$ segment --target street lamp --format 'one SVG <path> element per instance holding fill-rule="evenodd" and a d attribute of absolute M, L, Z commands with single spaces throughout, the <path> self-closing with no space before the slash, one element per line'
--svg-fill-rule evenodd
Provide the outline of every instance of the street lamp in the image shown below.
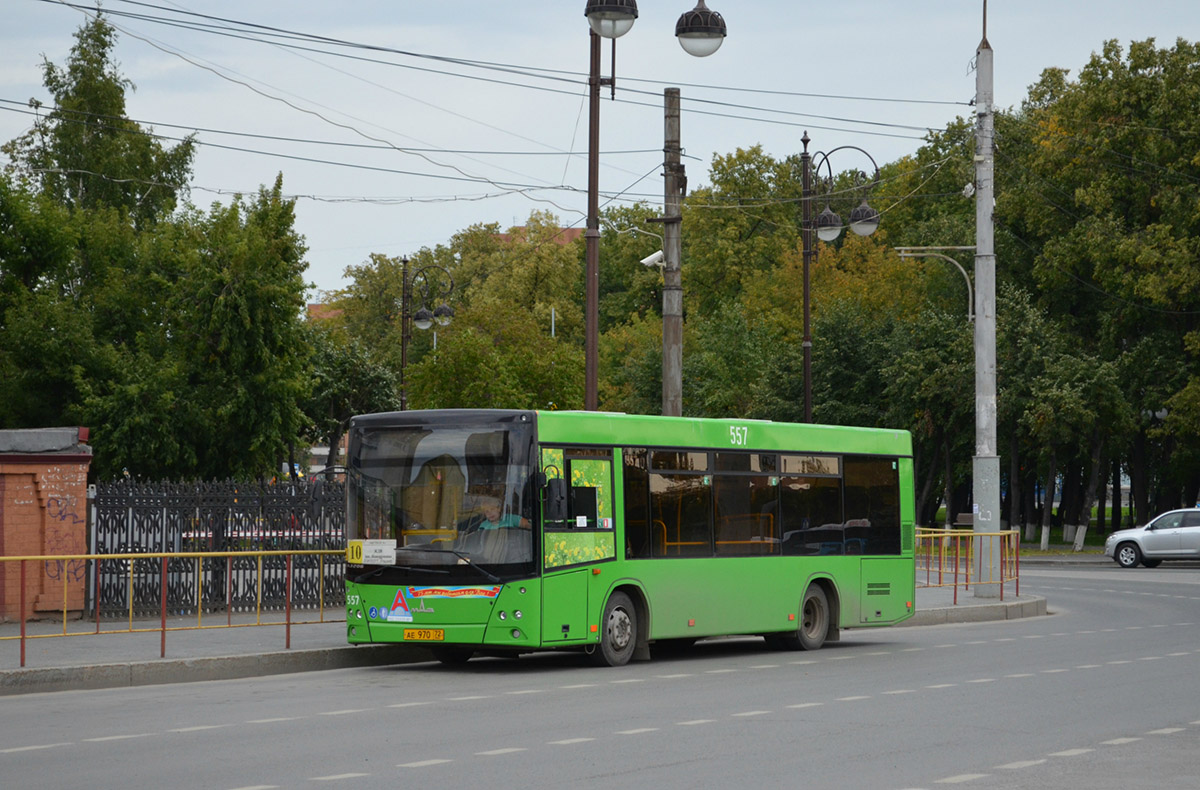
<path fill-rule="evenodd" d="M 826 153 L 818 152 L 810 155 L 808 148 L 810 139 L 805 131 L 802 141 L 804 147 L 802 152 L 803 188 L 802 196 L 803 212 L 802 228 L 803 292 L 803 364 L 804 386 L 804 421 L 812 423 L 811 364 L 812 344 L 810 326 L 810 264 L 816 261 L 817 249 L 812 238 L 814 232 L 821 241 L 832 242 L 840 236 L 844 226 L 839 215 L 829 207 L 828 200 L 832 187 L 833 175 L 829 155 L 847 149 L 857 150 L 871 160 L 875 173 L 869 178 L 861 170 L 854 176 L 864 191 L 862 202 L 851 211 L 849 226 L 854 233 L 864 236 L 872 234 L 879 225 L 880 213 L 868 205 L 865 195 L 880 181 L 879 167 L 869 153 L 859 147 L 850 145 L 840 146 Z M 821 166 L 826 168 L 830 186 L 825 195 L 825 207 L 814 223 L 812 215 L 812 180 L 814 156 L 818 158 L 815 167 L 819 177 Z"/>
<path fill-rule="evenodd" d="M 974 299 L 972 283 L 969 276 L 962 265 L 952 257 L 941 252 L 942 250 L 953 251 L 975 251 L 976 247 L 973 244 L 969 246 L 934 246 L 900 247 L 895 248 L 900 254 L 900 259 L 919 258 L 936 258 L 954 265 L 963 276 L 966 284 L 968 305 L 967 318 L 969 322 L 974 322 Z"/>
<path fill-rule="evenodd" d="M 613 53 L 615 61 L 615 39 L 629 32 L 638 15 L 636 0 L 592 0 L 584 6 L 590 29 L 589 110 L 587 221 L 585 233 L 585 410 L 598 409 L 598 333 L 599 263 L 599 211 L 598 188 L 599 158 L 599 103 L 601 86 L 609 86 L 615 94 L 615 77 L 602 78 L 600 74 L 601 37 L 613 39 Z M 699 0 L 695 8 L 681 16 L 676 27 L 676 35 L 686 52 L 701 57 L 712 54 L 719 48 L 726 34 L 726 27 L 721 15 L 706 8 L 704 0 Z"/>
<path fill-rule="evenodd" d="M 418 329 L 428 330 L 435 324 L 445 326 L 450 323 L 455 313 L 446 301 L 454 288 L 453 279 L 449 271 L 438 265 L 424 266 L 409 275 L 409 260 L 405 256 L 402 261 L 402 288 L 400 304 L 401 326 L 400 405 L 401 410 L 407 410 L 406 373 L 408 344 L 411 338 L 411 326 L 415 325 Z M 421 306 L 414 314 L 410 313 L 413 287 L 419 278 L 421 288 Z M 431 311 L 428 303 L 442 299 L 441 304 Z"/>

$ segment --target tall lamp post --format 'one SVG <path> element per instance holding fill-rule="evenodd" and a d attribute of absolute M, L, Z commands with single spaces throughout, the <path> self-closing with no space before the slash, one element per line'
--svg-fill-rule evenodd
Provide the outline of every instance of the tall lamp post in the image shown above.
<path fill-rule="evenodd" d="M 613 58 L 615 63 L 615 39 L 630 31 L 638 15 L 636 0 L 592 0 L 586 4 L 585 12 L 590 28 L 589 115 L 587 221 L 585 233 L 585 408 L 592 411 L 598 409 L 598 333 L 599 255 L 599 202 L 598 197 L 600 88 L 608 85 L 615 94 L 615 76 L 604 78 L 600 75 L 601 37 L 613 39 Z M 726 35 L 726 26 L 721 15 L 708 9 L 704 0 L 699 0 L 695 8 L 681 15 L 676 26 L 676 35 L 685 51 L 697 57 L 705 57 L 717 51 Z"/>
<path fill-rule="evenodd" d="M 454 282 L 449 270 L 437 265 L 424 266 L 409 275 L 409 261 L 406 256 L 402 261 L 402 290 L 400 303 L 401 325 L 400 408 L 407 410 L 406 372 L 408 344 L 411 338 L 411 329 L 413 325 L 422 330 L 428 330 L 436 323 L 441 326 L 449 325 L 455 313 L 446 301 L 453 290 Z M 421 289 L 421 305 L 415 314 L 411 312 L 413 289 L 419 278 Z M 442 303 L 430 311 L 429 303 L 440 298 Z"/>
<path fill-rule="evenodd" d="M 849 149 L 860 152 L 870 160 L 874 169 L 874 174 L 866 185 L 862 202 L 850 212 L 849 228 L 858 235 L 870 235 L 878 228 L 880 214 L 868 205 L 865 194 L 879 182 L 879 167 L 871 155 L 863 149 L 852 145 L 839 146 L 828 152 L 808 153 L 810 139 L 805 131 L 803 138 L 802 169 L 803 189 L 802 193 L 803 215 L 802 225 L 803 295 L 803 340 L 804 422 L 812 423 L 811 358 L 812 345 L 810 325 L 810 266 L 817 258 L 817 249 L 812 237 L 814 232 L 821 241 L 832 242 L 840 236 L 843 228 L 842 220 L 828 205 L 829 189 L 825 194 L 826 206 L 814 222 L 812 215 L 812 200 L 813 196 L 812 177 L 815 168 L 819 178 L 821 166 L 826 168 L 831 186 L 833 177 L 829 156 L 837 151 Z M 866 174 L 858 170 L 859 183 L 868 181 Z"/>

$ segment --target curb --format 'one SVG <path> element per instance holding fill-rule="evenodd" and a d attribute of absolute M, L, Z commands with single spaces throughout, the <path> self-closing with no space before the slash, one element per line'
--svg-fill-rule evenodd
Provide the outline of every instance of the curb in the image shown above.
<path fill-rule="evenodd" d="M 30 668 L 0 671 L 0 696 L 74 690 L 91 690 L 210 680 L 227 680 L 281 674 L 419 662 L 432 660 L 426 649 L 399 645 L 367 645 L 369 646 L 285 651 L 247 655 L 116 663 L 68 667 Z"/>
<path fill-rule="evenodd" d="M 984 604 L 963 605 L 948 607 L 939 607 L 917 611 L 911 618 L 898 624 L 898 627 L 1000 621 L 1031 617 L 1043 616 L 1047 614 L 1047 603 L 1045 598 L 1038 596 L 1022 596 L 1018 600 Z"/>

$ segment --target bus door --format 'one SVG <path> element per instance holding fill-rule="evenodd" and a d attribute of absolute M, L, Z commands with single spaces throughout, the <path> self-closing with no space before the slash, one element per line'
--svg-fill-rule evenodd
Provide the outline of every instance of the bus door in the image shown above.
<path fill-rule="evenodd" d="M 585 641 L 589 636 L 589 624 L 598 621 L 600 612 L 588 612 L 589 588 L 592 566 L 615 557 L 612 449 L 559 447 L 541 449 L 541 469 L 546 481 L 542 502 L 543 554 L 543 643 Z"/>

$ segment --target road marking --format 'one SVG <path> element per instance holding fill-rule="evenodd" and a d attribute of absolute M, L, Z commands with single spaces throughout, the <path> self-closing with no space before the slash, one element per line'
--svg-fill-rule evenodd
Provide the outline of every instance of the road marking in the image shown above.
<path fill-rule="evenodd" d="M 345 709 L 341 710 L 329 711 L 322 712 L 318 715 L 331 716 L 336 716 L 356 714 L 366 712 L 367 712 L 371 709 Z"/>
<path fill-rule="evenodd" d="M 817 702 L 805 702 L 807 703 L 792 704 L 785 707 L 792 709 L 800 709 L 821 706 L 825 703 Z"/>
<path fill-rule="evenodd" d="M 268 718 L 252 720 L 248 720 L 247 723 L 254 724 L 264 724 L 298 720 L 304 717 L 276 717 L 274 718 Z"/>
<path fill-rule="evenodd" d="M 133 734 L 106 736 L 82 739 L 87 742 L 101 742 L 122 740 L 142 738 L 151 736 L 151 733 L 142 733 L 138 734 Z"/>
<path fill-rule="evenodd" d="M 798 660 L 789 662 L 790 665 L 809 665 L 819 663 L 815 660 Z"/>
<path fill-rule="evenodd" d="M 717 669 L 715 670 L 707 670 L 705 674 L 713 674 L 730 673 L 737 672 L 737 669 Z"/>
<path fill-rule="evenodd" d="M 998 638 L 992 641 L 999 642 L 1009 642 L 1016 641 L 1016 639 L 1012 637 L 1008 637 L 1004 638 Z"/>
<path fill-rule="evenodd" d="M 971 781 L 989 776 L 988 774 L 963 774 L 960 775 L 949 777 L 936 781 L 937 784 L 947 784 L 962 783 Z"/>
<path fill-rule="evenodd" d="M 399 764 L 395 767 L 408 768 L 420 768 L 452 762 L 450 759 L 428 759 L 419 761 L 401 764 Z"/>
<path fill-rule="evenodd" d="M 764 715 L 769 715 L 773 711 L 763 710 L 754 710 L 756 711 L 738 712 L 740 713 L 730 714 L 734 717 L 748 717 Z"/>
<path fill-rule="evenodd" d="M 1038 639 L 1043 638 L 1043 635 L 1035 634 L 1033 635 L 1026 635 L 1022 638 L 1029 639 Z"/>
<path fill-rule="evenodd" d="M 1019 761 L 997 766 L 996 767 L 997 770 L 1016 770 L 1034 766 L 1048 762 L 1044 759 L 1038 759 L 1034 760 Z"/>
<path fill-rule="evenodd" d="M 491 698 L 491 695 L 472 695 L 468 696 L 454 697 L 446 698 L 450 701 L 471 701 L 487 699 Z"/>
<path fill-rule="evenodd" d="M 876 651 L 874 652 L 870 652 L 863 655 L 870 656 L 886 656 L 891 654 L 891 651 Z"/>
<path fill-rule="evenodd" d="M 826 659 L 830 661 L 843 660 L 847 660 L 852 659 L 858 657 L 854 655 L 839 655 L 837 656 L 830 656 Z"/>
<path fill-rule="evenodd" d="M 988 640 L 975 640 L 973 641 L 969 641 L 965 644 L 970 645 L 977 645 L 988 644 Z"/>
<path fill-rule="evenodd" d="M 532 694 L 541 693 L 544 691 L 541 689 L 526 689 L 524 690 L 520 690 L 505 692 L 508 695 L 525 695 Z"/>
<path fill-rule="evenodd" d="M 1095 751 L 1091 748 L 1076 748 L 1053 753 L 1049 754 L 1050 757 L 1070 757 L 1083 755 Z"/>
<path fill-rule="evenodd" d="M 870 699 L 870 697 L 866 695 L 857 695 L 855 696 L 849 696 L 835 699 L 835 701 L 847 702 L 852 701 L 858 701 L 863 700 Z"/>
<path fill-rule="evenodd" d="M 1019 678 L 1023 678 L 1032 677 L 1035 675 L 1032 673 L 1015 673 L 1004 676 L 1007 678 L 1012 678 L 1014 679 Z"/>
<path fill-rule="evenodd" d="M 763 665 L 755 665 L 750 667 L 750 669 L 769 669 L 778 668 L 781 666 L 777 664 L 767 664 Z"/>
<path fill-rule="evenodd" d="M 502 748 L 474 753 L 478 756 L 495 756 L 526 751 L 527 749 L 523 747 L 510 747 L 506 748 Z"/>
<path fill-rule="evenodd" d="M 1052 674 L 1068 672 L 1071 670 L 1064 668 L 1054 668 L 1040 671 L 1044 674 Z"/>
<path fill-rule="evenodd" d="M 625 735 L 633 735 L 656 731 L 660 728 L 654 727 L 648 727 L 644 728 L 639 728 L 622 731 L 618 731 L 614 734 Z"/>
<path fill-rule="evenodd" d="M 1171 728 L 1165 728 L 1148 731 L 1146 734 L 1151 735 L 1164 735 L 1177 733 L 1185 730 L 1185 728 L 1173 727 Z"/>
<path fill-rule="evenodd" d="M 658 675 L 654 677 L 662 679 L 675 679 L 689 677 L 693 677 L 695 673 L 678 673 L 674 674 Z"/>
<path fill-rule="evenodd" d="M 426 705 L 431 704 L 430 702 L 405 702 L 403 703 L 397 703 L 388 705 L 387 707 L 392 708 L 402 708 Z"/>
<path fill-rule="evenodd" d="M 1166 654 L 1169 657 L 1178 657 L 1183 656 L 1191 654 L 1186 651 L 1183 652 L 1174 652 Z"/>
<path fill-rule="evenodd" d="M 583 683 L 581 684 L 576 684 L 560 686 L 559 689 L 572 689 L 593 688 L 599 684 L 587 683 Z"/>
<path fill-rule="evenodd" d="M 712 723 L 716 720 L 708 719 L 699 719 L 693 720 L 680 722 L 676 722 L 678 726 L 691 726 L 710 723 Z"/>
<path fill-rule="evenodd" d="M 911 689 L 900 689 L 896 690 L 892 690 L 881 692 L 886 695 L 897 695 L 904 694 L 915 693 L 915 690 Z"/>
<path fill-rule="evenodd" d="M 910 648 L 905 648 L 900 652 L 919 652 L 924 650 L 924 648 L 918 647 L 912 647 Z"/>
<path fill-rule="evenodd" d="M 550 745 L 568 745 L 592 741 L 596 738 L 588 737 L 578 737 L 574 738 L 548 742 Z"/>
<path fill-rule="evenodd" d="M 1078 665 L 1074 668 L 1079 669 L 1084 669 L 1099 668 L 1103 665 L 1093 664 L 1086 664 L 1082 665 Z"/>
<path fill-rule="evenodd" d="M 1138 659 L 1140 661 L 1147 661 L 1160 660 L 1163 656 L 1145 656 Z"/>
<path fill-rule="evenodd" d="M 177 733 L 187 733 L 215 729 L 223 727 L 228 725 L 202 725 L 200 726 L 195 726 L 172 729 L 168 732 Z"/>
<path fill-rule="evenodd" d="M 635 678 L 631 679 L 627 679 L 615 680 L 609 682 L 615 684 L 627 684 L 645 682 L 645 679 L 641 678 Z"/>
<path fill-rule="evenodd" d="M 966 682 L 974 684 L 979 684 L 995 682 L 997 680 L 994 678 L 982 678 L 978 679 L 974 679 Z"/>
<path fill-rule="evenodd" d="M 1140 737 L 1122 737 L 1102 742 L 1102 745 L 1122 745 L 1135 742 L 1142 740 Z"/>
<path fill-rule="evenodd" d="M 931 689 L 941 689 L 953 687 L 958 684 L 950 683 L 944 683 L 942 684 L 936 684 L 927 686 L 924 688 Z"/>
<path fill-rule="evenodd" d="M 0 753 L 12 753 L 48 749 L 63 746 L 73 745 L 67 741 L 63 743 L 58 743 L 34 745 L 19 747 L 0 749 Z"/>
<path fill-rule="evenodd" d="M 239 788 L 234 788 L 231 790 L 277 790 L 279 786 L 271 785 L 257 785 L 253 786 L 246 786 Z"/>
<path fill-rule="evenodd" d="M 316 777 L 312 777 L 310 781 L 341 781 L 350 779 L 367 777 L 371 775 L 367 773 L 346 773 L 342 774 Z"/>
<path fill-rule="evenodd" d="M 1112 661 L 1105 662 L 1109 665 L 1114 665 L 1129 664 L 1134 662 L 1128 660 L 1116 660 Z"/>

